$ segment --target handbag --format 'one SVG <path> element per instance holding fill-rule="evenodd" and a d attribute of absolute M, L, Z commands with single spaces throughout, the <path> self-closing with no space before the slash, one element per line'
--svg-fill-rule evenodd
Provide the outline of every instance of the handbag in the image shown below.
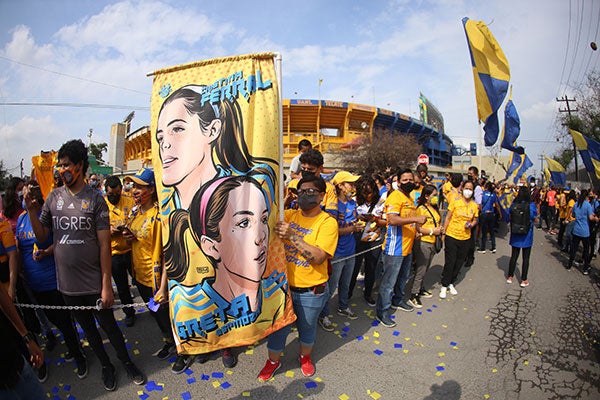
<path fill-rule="evenodd" d="M 434 249 L 436 253 L 438 253 L 442 250 L 443 246 L 443 242 L 440 235 L 436 235 L 435 238 Z M 437 224 L 434 216 L 427 206 L 424 205 L 424 206 L 431 216 L 434 223 L 434 227 L 438 228 L 437 227 Z"/>

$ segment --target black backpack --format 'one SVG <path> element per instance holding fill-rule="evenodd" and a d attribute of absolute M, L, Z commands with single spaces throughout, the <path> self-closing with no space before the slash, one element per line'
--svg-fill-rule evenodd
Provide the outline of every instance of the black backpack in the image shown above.
<path fill-rule="evenodd" d="M 510 219 L 511 233 L 513 234 L 524 235 L 528 233 L 530 229 L 531 224 L 530 217 L 530 204 L 527 202 L 514 203 L 510 211 Z"/>

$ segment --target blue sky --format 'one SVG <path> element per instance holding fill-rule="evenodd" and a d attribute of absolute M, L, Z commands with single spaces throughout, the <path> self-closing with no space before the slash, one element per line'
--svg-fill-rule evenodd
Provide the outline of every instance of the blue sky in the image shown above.
<path fill-rule="evenodd" d="M 373 105 L 417 116 L 419 92 L 423 92 L 444 115 L 446 132 L 458 145 L 478 141 L 478 127 L 472 75 L 461 19 L 465 16 L 488 23 L 509 60 L 514 101 L 522 121 L 521 141 L 539 172 L 538 154 L 552 154 L 557 148 L 554 120 L 558 106 L 555 97 L 573 93 L 566 82 L 573 86 L 582 81 L 586 65 L 600 67 L 598 55 L 590 53 L 589 38 L 594 37 L 600 13 L 600 2 L 589 2 L 581 15 L 582 4 L 577 0 L 565 1 L 547 0 L 462 1 L 458 0 L 414 1 L 405 0 L 373 1 L 311 0 L 299 2 L 261 1 L 68 1 L 0 0 L 0 102 L 89 103 L 149 107 L 152 82 L 146 73 L 167 66 L 221 56 L 276 50 L 283 55 L 283 98 L 318 98 L 318 79 L 323 78 L 321 98 Z M 0 157 L 8 168 L 15 168 L 23 157 L 28 171 L 30 158 L 41 150 L 58 149 L 63 142 L 72 138 L 84 138 L 92 127 L 94 142 L 108 142 L 111 124 L 122 120 L 133 109 L 66 108 L 33 106 L 0 106 Z M 149 112 L 137 111 L 132 124 L 133 129 L 149 124 Z M 571 41 L 567 46 L 569 18 L 572 22 Z M 571 56 L 565 69 L 565 54 L 568 50 Z"/>

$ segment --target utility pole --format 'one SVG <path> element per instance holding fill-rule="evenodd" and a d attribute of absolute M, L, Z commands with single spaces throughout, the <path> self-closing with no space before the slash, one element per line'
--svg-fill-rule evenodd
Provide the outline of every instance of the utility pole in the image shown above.
<path fill-rule="evenodd" d="M 20 166 L 20 176 L 22 180 L 24 176 L 24 170 L 23 165 L 24 159 L 21 159 Z"/>
<path fill-rule="evenodd" d="M 538 157 L 541 163 L 541 170 L 540 168 L 541 174 L 541 185 L 543 188 L 544 182 L 544 155 L 539 155 Z"/>
<path fill-rule="evenodd" d="M 566 112 L 569 114 L 569 122 L 571 122 L 572 115 L 571 114 L 572 112 L 576 112 L 579 110 L 575 109 L 573 111 L 570 107 L 569 102 L 576 102 L 576 98 L 570 99 L 565 95 L 563 98 L 556 98 L 557 103 L 558 102 L 565 102 L 566 104 L 566 109 L 560 109 L 559 107 L 559 112 L 563 113 Z M 575 163 L 575 179 L 577 182 L 579 181 L 578 176 L 578 161 L 576 148 L 575 144 L 574 139 L 572 139 L 572 143 L 573 147 Z"/>

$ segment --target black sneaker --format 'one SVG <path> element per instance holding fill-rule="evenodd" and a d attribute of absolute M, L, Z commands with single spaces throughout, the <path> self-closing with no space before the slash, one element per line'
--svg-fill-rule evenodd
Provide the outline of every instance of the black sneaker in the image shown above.
<path fill-rule="evenodd" d="M 198 364 L 203 364 L 207 362 L 210 358 L 211 353 L 204 353 L 195 356 L 195 360 L 193 361 L 200 363 Z"/>
<path fill-rule="evenodd" d="M 65 355 L 64 360 L 65 358 L 65 362 L 72 362 L 76 359 L 75 358 L 70 352 L 66 352 Z"/>
<path fill-rule="evenodd" d="M 582 272 L 585 275 L 589 275 L 591 268 L 590 266 L 586 267 L 585 267 Z"/>
<path fill-rule="evenodd" d="M 222 350 L 222 362 L 225 368 L 233 368 L 236 366 L 238 359 L 237 361 L 237 356 L 232 349 L 228 348 Z"/>
<path fill-rule="evenodd" d="M 419 308 L 419 309 L 423 307 L 421 302 L 418 296 L 412 296 L 410 300 L 409 299 L 408 304 L 415 308 Z"/>
<path fill-rule="evenodd" d="M 392 328 L 396 326 L 396 323 L 386 314 L 382 314 L 384 315 L 377 315 L 376 317 L 377 319 L 383 326 Z"/>
<path fill-rule="evenodd" d="M 180 374 L 182 373 L 188 368 L 192 365 L 196 357 L 194 356 L 182 355 L 178 355 L 175 362 L 172 367 L 172 372 L 176 374 Z"/>
<path fill-rule="evenodd" d="M 126 326 L 129 327 L 133 327 L 135 322 L 135 313 L 131 314 L 127 314 L 124 320 Z"/>
<path fill-rule="evenodd" d="M 371 297 L 373 296 L 365 296 L 364 298 L 366 302 L 370 307 L 375 307 L 376 305 L 376 301 Z"/>
<path fill-rule="evenodd" d="M 110 365 L 102 367 L 102 379 L 105 390 L 109 391 L 113 391 L 115 390 L 117 386 L 115 374 L 115 368 L 111 363 Z"/>
<path fill-rule="evenodd" d="M 432 298 L 433 296 L 434 295 L 430 292 L 426 290 L 424 290 L 419 293 L 419 297 L 426 298 Z"/>
<path fill-rule="evenodd" d="M 175 347 L 174 343 L 165 342 L 162 348 L 157 351 L 152 355 L 156 356 L 158 359 L 163 360 L 169 358 L 170 355 L 175 351 Z"/>
<path fill-rule="evenodd" d="M 134 384 L 138 385 L 142 385 L 146 383 L 146 378 L 145 376 L 137 367 L 132 361 L 128 361 L 123 364 L 127 374 L 128 378 L 131 379 Z"/>
<path fill-rule="evenodd" d="M 48 370 L 47 366 L 45 362 L 43 362 L 41 366 L 36 372 L 37 378 L 40 383 L 43 383 L 47 381 L 48 377 Z"/>
<path fill-rule="evenodd" d="M 79 379 L 82 379 L 86 377 L 88 373 L 87 364 L 87 360 L 85 356 L 83 357 L 78 359 L 74 359 L 77 367 L 77 372 L 76 372 Z"/>

